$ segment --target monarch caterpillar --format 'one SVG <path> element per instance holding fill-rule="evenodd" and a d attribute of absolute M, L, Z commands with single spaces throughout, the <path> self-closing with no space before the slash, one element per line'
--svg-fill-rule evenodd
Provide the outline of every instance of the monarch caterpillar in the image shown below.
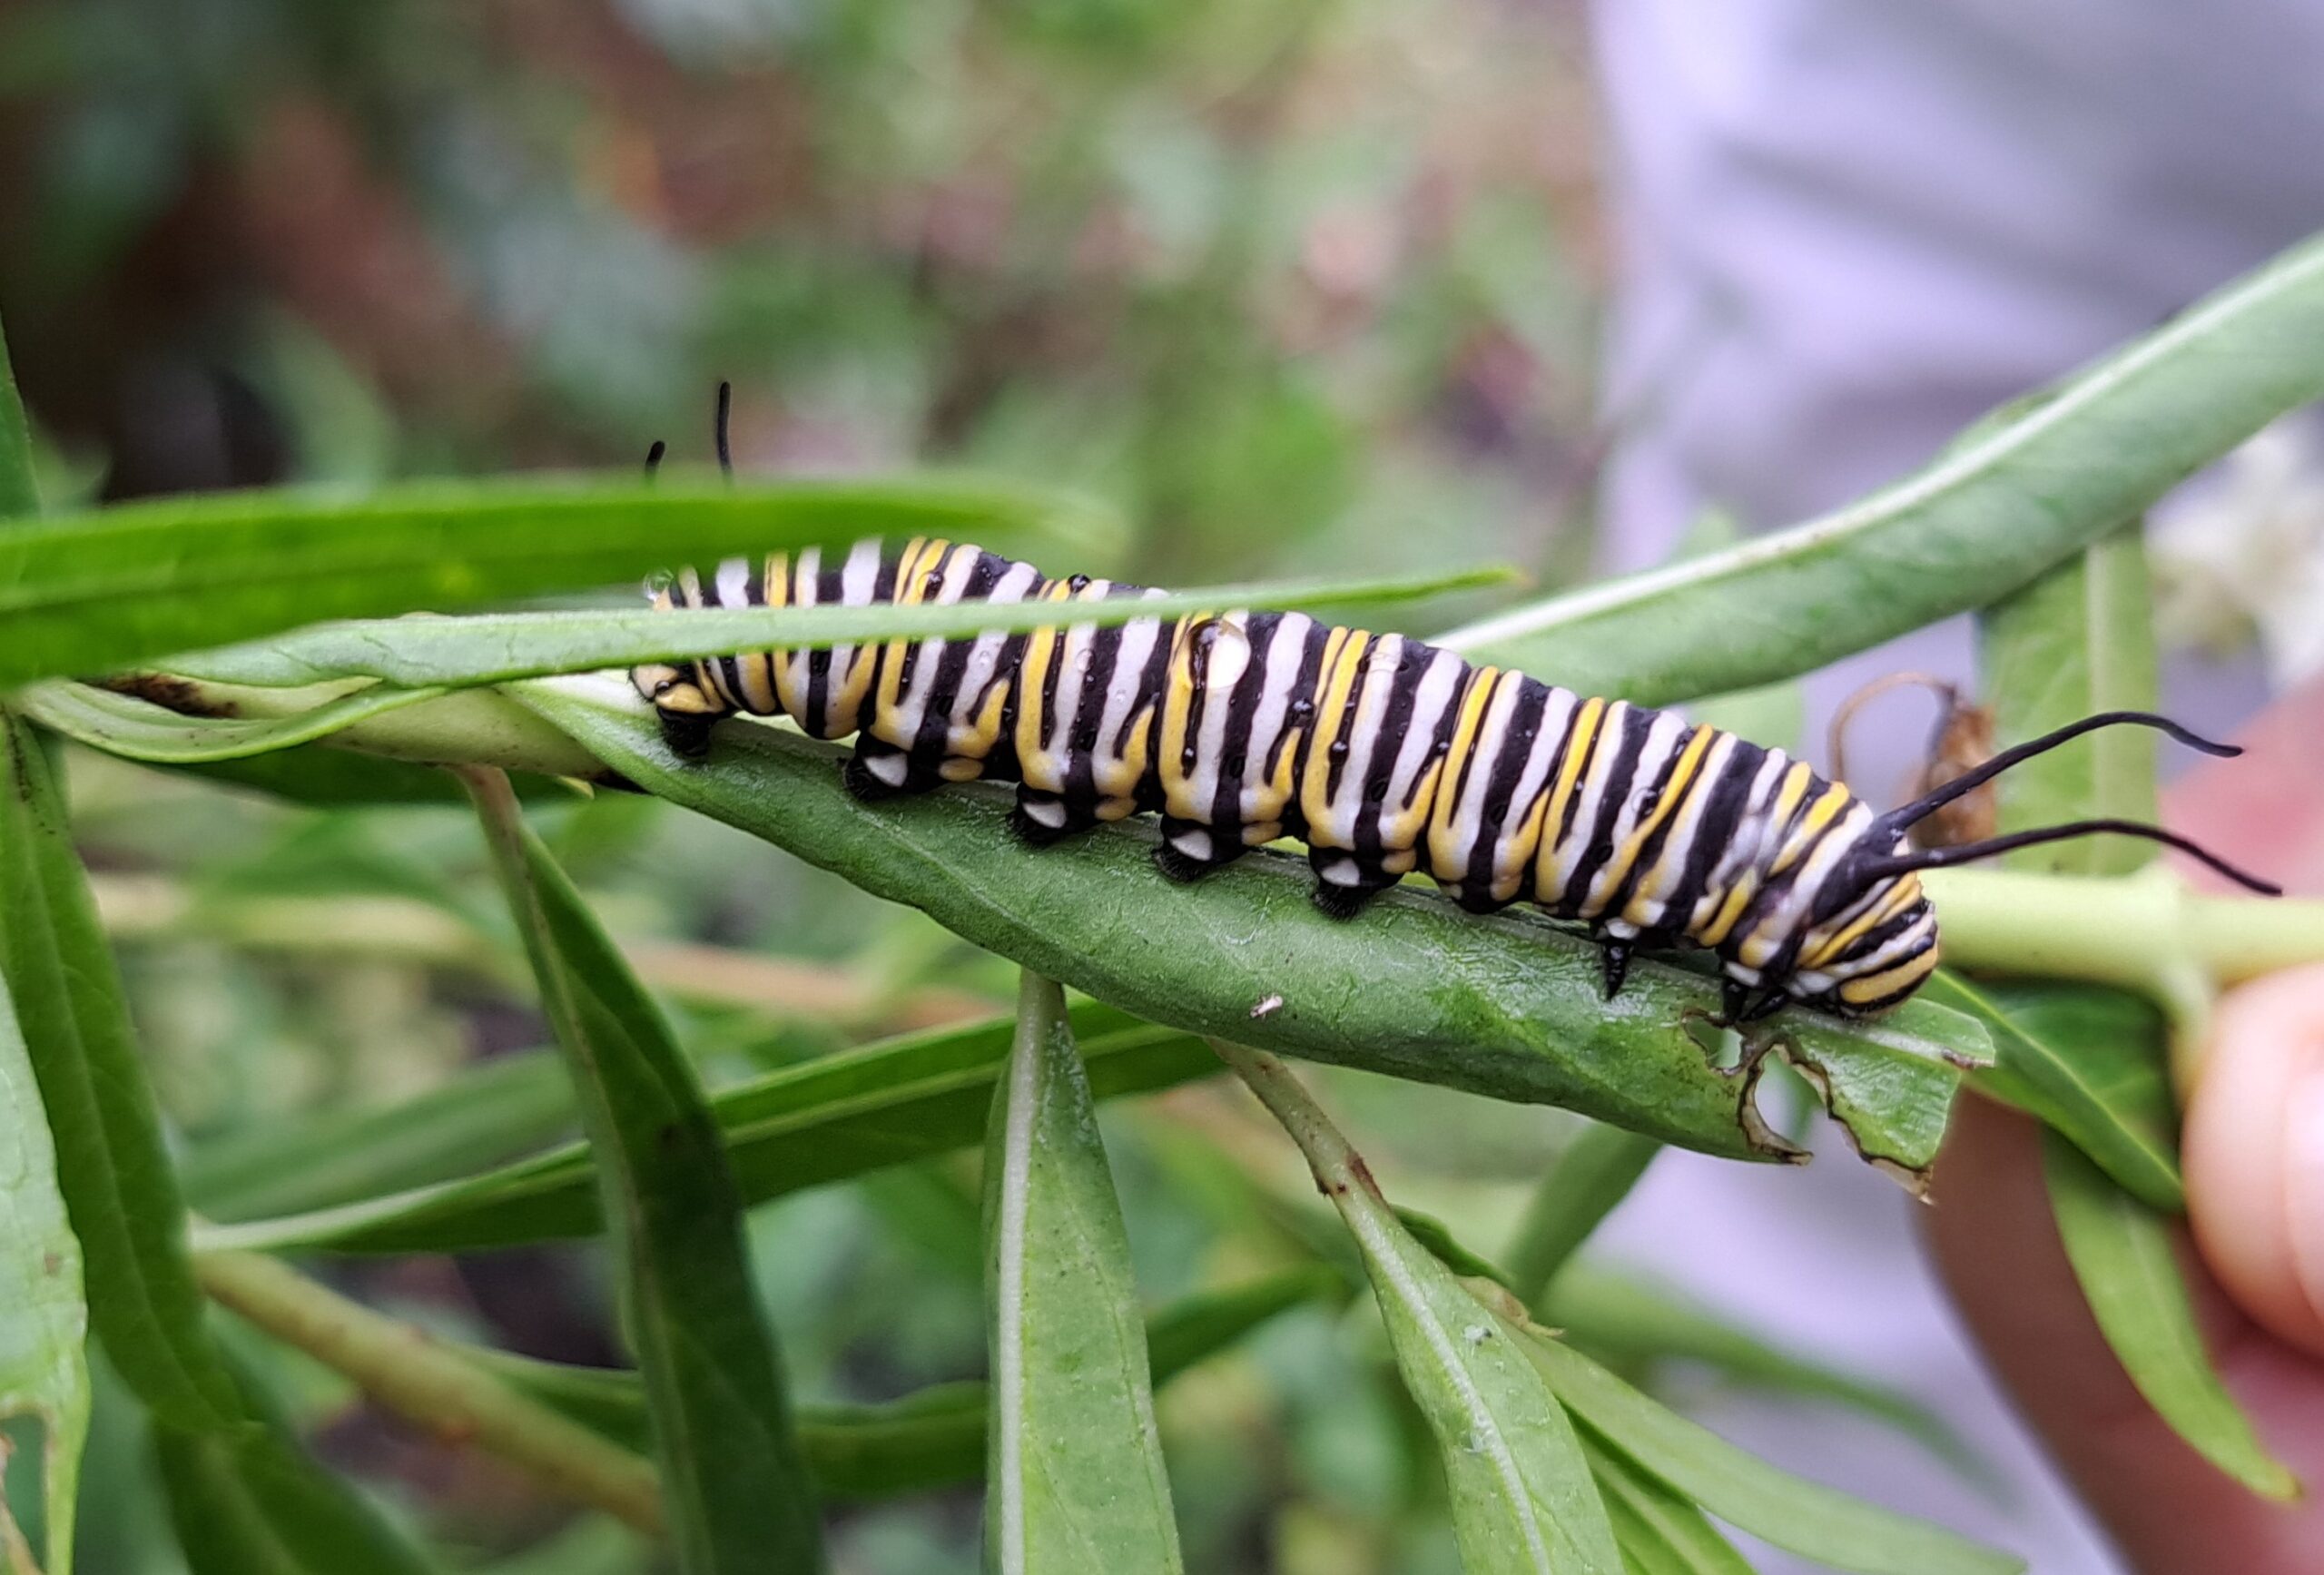
<path fill-rule="evenodd" d="M 2020 762 L 2102 726 L 2145 724 L 2211 755 L 2240 753 L 2145 712 L 2103 712 L 2011 749 L 1886 814 L 1784 753 L 1663 711 L 1590 698 L 1399 635 L 1326 625 L 1301 614 L 1239 611 L 1098 627 L 1068 621 L 1024 633 L 747 653 L 633 670 L 675 753 L 698 757 L 721 716 L 783 713 L 812 737 L 860 736 L 844 779 L 870 799 L 981 778 L 1019 783 L 1012 828 L 1036 846 L 1145 811 L 1162 814 L 1157 864 L 1172 880 L 1193 881 L 1285 834 L 1307 843 L 1318 907 L 1342 919 L 1417 868 L 1466 910 L 1485 913 L 1525 899 L 1601 940 L 1607 998 L 1619 994 L 1634 949 L 1693 943 L 1720 959 L 1727 1021 L 1741 1024 L 1794 1001 L 1856 1018 L 1887 1010 L 1915 990 L 1937 965 L 1937 919 L 1916 871 L 2105 831 L 2167 842 L 2255 891 L 2277 890 L 2163 829 L 2118 819 L 2083 821 L 1938 849 L 1914 850 L 1906 830 Z M 1061 580 L 974 546 L 918 537 L 892 549 L 869 541 L 828 562 L 816 551 L 723 562 L 707 584 L 691 568 L 651 588 L 656 608 L 1099 600 L 1160 594 L 1081 575 Z M 720 390 L 719 457 L 726 463 L 726 390 Z"/>

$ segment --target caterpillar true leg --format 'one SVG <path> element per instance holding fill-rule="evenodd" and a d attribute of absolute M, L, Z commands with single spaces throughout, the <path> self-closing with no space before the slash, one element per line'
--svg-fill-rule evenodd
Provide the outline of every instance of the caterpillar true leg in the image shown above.
<path fill-rule="evenodd" d="M 1617 939 L 1603 942 L 1601 957 L 1604 997 L 1609 1002 L 1618 998 L 1623 987 L 1633 953 L 1633 941 Z"/>
<path fill-rule="evenodd" d="M 657 714 L 661 733 L 666 746 L 682 759 L 694 761 L 704 758 L 709 752 L 712 734 L 717 717 L 663 711 Z"/>

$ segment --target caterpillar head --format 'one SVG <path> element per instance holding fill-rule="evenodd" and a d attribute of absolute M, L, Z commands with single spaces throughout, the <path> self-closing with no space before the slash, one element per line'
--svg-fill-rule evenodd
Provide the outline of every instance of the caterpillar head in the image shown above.
<path fill-rule="evenodd" d="M 697 664 L 656 662 L 639 664 L 631 670 L 631 680 L 638 694 L 660 712 L 683 715 L 721 715 L 728 708 L 704 687 Z M 657 612 L 667 612 L 679 605 L 698 606 L 701 599 L 693 571 L 688 569 L 676 576 L 657 573 L 647 579 L 643 588 L 650 605 Z"/>
<path fill-rule="evenodd" d="M 660 712 L 686 715 L 720 716 L 730 708 L 707 692 L 697 680 L 691 664 L 684 666 L 657 663 L 642 664 L 631 670 L 631 680 L 638 694 Z"/>
<path fill-rule="evenodd" d="M 2145 712 L 2099 713 L 1999 753 L 1914 802 L 1876 818 L 1833 881 L 1797 951 L 1784 990 L 1795 999 L 1846 1016 L 1869 1016 L 1901 1003 L 1937 966 L 1937 936 L 1935 911 L 1917 878 L 1917 871 L 1956 865 L 2022 848 L 2103 832 L 2134 836 L 2175 848 L 2248 889 L 2268 895 L 2280 895 L 2280 888 L 2242 871 L 2181 836 L 2143 822 L 2108 818 L 2031 829 L 1974 842 L 1925 850 L 1912 848 L 1906 837 L 1911 825 L 2024 761 L 2099 728 L 2125 724 L 2153 727 L 2205 753 L 2232 757 L 2240 750 L 2201 738 L 2169 720 Z"/>

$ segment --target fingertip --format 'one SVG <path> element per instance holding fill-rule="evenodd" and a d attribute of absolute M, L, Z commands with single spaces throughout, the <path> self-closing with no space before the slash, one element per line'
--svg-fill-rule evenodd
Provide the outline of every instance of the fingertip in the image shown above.
<path fill-rule="evenodd" d="M 2324 1356 L 2324 963 L 2272 973 L 2230 992 L 2218 1004 L 2184 1127 L 2182 1156 L 2192 1235 L 2206 1264 L 2240 1310 L 2280 1339 L 2311 1354 Z"/>

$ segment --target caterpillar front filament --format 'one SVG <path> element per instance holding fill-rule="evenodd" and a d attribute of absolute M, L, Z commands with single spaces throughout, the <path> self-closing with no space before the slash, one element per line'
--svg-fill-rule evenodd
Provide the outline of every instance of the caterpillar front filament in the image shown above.
<path fill-rule="evenodd" d="M 655 590 L 658 608 L 1057 601 L 1059 624 L 1029 632 L 747 654 L 637 668 L 632 676 L 679 753 L 699 755 L 721 716 L 783 714 L 816 738 L 861 737 L 845 773 L 851 789 L 869 798 L 982 778 L 1018 782 L 1015 831 L 1035 845 L 1145 811 L 1162 814 L 1159 867 L 1188 881 L 1287 833 L 1308 844 L 1318 906 L 1341 918 L 1417 868 L 1464 908 L 1483 913 L 1521 900 L 1588 927 L 1606 943 L 1606 989 L 1617 994 L 1633 948 L 1694 944 L 1716 952 L 1726 974 L 1729 1020 L 1747 1020 L 1793 999 L 1853 1017 L 1880 1012 L 1912 994 L 1937 963 L 1937 918 L 1914 871 L 2063 837 L 2110 830 L 2171 843 L 2255 890 L 2274 890 L 2166 832 L 2129 822 L 2079 822 L 1955 848 L 1916 852 L 1905 840 L 1910 824 L 2023 759 L 2101 725 L 2140 723 L 2213 754 L 2235 753 L 2147 713 L 2104 713 L 2011 751 L 1886 815 L 1783 753 L 1661 711 L 1587 697 L 1401 636 L 1326 625 L 1303 615 L 1243 611 L 1101 626 L 1073 623 L 1063 604 L 1154 593 L 1084 576 L 1059 580 L 971 546 L 916 538 L 891 551 L 870 541 L 831 561 L 815 552 L 723 563 L 707 585 L 691 569 Z"/>

